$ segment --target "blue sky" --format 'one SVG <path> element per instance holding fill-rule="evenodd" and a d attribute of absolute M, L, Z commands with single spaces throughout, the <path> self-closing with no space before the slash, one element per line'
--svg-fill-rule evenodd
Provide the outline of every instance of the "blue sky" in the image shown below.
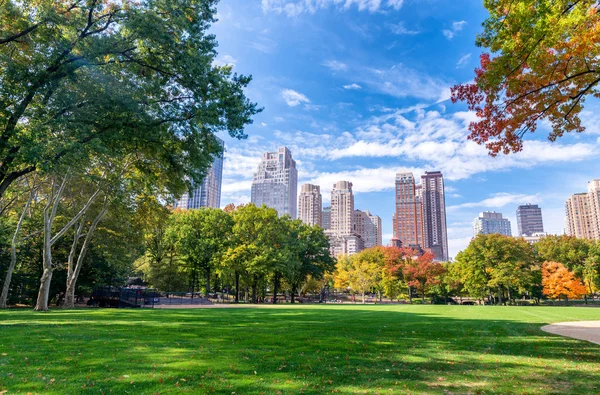
<path fill-rule="evenodd" d="M 528 136 L 522 153 L 492 159 L 482 147 L 466 140 L 468 122 L 475 118 L 462 103 L 454 105 L 449 101 L 449 86 L 472 80 L 481 50 L 473 44 L 487 13 L 479 0 L 222 0 L 218 7 L 218 22 L 211 28 L 219 43 L 217 63 L 231 64 L 236 72 L 254 76 L 246 95 L 266 108 L 247 129 L 248 139 L 239 141 L 226 137 L 222 204 L 250 202 L 251 179 L 262 153 L 284 145 L 289 147 L 298 164 L 299 184 L 310 182 L 321 186 L 324 201 L 328 202 L 333 183 L 340 180 L 353 181 L 356 208 L 370 211 L 382 218 L 385 244 L 391 236 L 394 207 L 394 178 L 396 172 L 413 171 L 417 177 L 425 171 L 441 170 L 445 177 L 449 246 L 451 257 L 465 247 L 472 236 L 472 222 L 479 212 L 486 210 L 500 211 L 512 221 L 513 234 L 517 232 L 515 213 L 517 205 L 530 202 L 542 206 L 546 232 L 563 233 L 564 201 L 570 194 L 586 191 L 588 181 L 599 176 L 598 153 L 600 142 L 600 104 L 589 100 L 582 120 L 588 129 L 585 134 L 567 136 L 554 143 L 547 141 L 547 128 L 543 124 L 536 134 Z"/>

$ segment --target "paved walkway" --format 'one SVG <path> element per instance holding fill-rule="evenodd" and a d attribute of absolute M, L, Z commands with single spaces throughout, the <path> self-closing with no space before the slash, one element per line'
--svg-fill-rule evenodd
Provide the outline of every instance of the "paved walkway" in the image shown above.
<path fill-rule="evenodd" d="M 578 322 L 564 322 L 543 326 L 541 329 L 546 332 L 587 341 L 598 344 L 600 345 L 600 321 L 580 321 Z"/>

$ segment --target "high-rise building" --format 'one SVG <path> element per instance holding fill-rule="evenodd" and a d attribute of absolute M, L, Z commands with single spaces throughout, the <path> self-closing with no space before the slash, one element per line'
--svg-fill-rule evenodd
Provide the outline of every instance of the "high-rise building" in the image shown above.
<path fill-rule="evenodd" d="M 541 208 L 537 205 L 527 204 L 525 205 L 518 206 L 516 213 L 518 230 L 519 236 L 531 236 L 538 233 L 544 233 L 542 214 Z"/>
<path fill-rule="evenodd" d="M 175 201 L 174 207 L 181 209 L 197 209 L 203 207 L 219 208 L 220 206 L 223 166 L 223 156 L 215 156 L 212 164 L 201 184 L 193 188 L 192 192 L 183 194 L 178 200 Z M 217 137 L 215 137 L 219 144 L 223 147 L 224 145 L 224 141 Z"/>
<path fill-rule="evenodd" d="M 592 225 L 593 239 L 600 239 L 600 179 L 596 179 L 588 182 L 588 192 L 589 206 Z"/>
<path fill-rule="evenodd" d="M 330 241 L 330 250 L 332 255 L 337 256 L 342 254 L 351 255 L 361 251 L 364 247 L 364 241 L 360 234 L 355 231 L 355 221 L 354 198 L 352 190 L 352 183 L 347 181 L 340 181 L 335 184 L 331 193 L 330 228 L 325 232 Z"/>
<path fill-rule="evenodd" d="M 338 181 L 333 187 L 331 194 L 331 207 L 330 230 L 337 235 L 341 236 L 345 235 L 349 235 L 353 233 L 354 212 L 354 198 L 352 190 L 352 183 L 347 181 Z"/>
<path fill-rule="evenodd" d="M 500 234 L 508 236 L 512 236 L 511 225 L 510 221 L 503 217 L 501 213 L 491 212 L 483 212 L 479 214 L 479 217 L 475 218 L 473 225 L 473 231 L 475 236 L 479 234 Z"/>
<path fill-rule="evenodd" d="M 393 218 L 393 236 L 401 240 L 402 244 L 406 246 L 411 245 L 419 245 L 423 246 L 423 227 L 422 204 L 420 194 L 421 190 L 420 186 L 415 184 L 415 179 L 412 173 L 397 173 L 395 182 L 396 209 Z"/>
<path fill-rule="evenodd" d="M 368 211 L 366 211 L 367 214 L 374 226 L 375 236 L 375 245 L 377 246 L 381 246 L 383 245 L 382 236 L 382 222 L 381 217 L 372 214 Z"/>
<path fill-rule="evenodd" d="M 286 147 L 280 147 L 277 152 L 269 152 L 263 153 L 262 159 L 254 176 L 251 191 L 251 202 L 258 206 L 266 205 L 277 210 L 279 216 L 288 215 L 294 219 L 297 217 L 297 175 L 296 163 L 293 159 L 290 150 Z"/>
<path fill-rule="evenodd" d="M 597 225 L 594 221 L 593 215 L 590 203 L 590 196 L 586 193 L 579 193 L 571 196 L 565 203 L 566 216 L 565 225 L 565 231 L 567 235 L 574 236 L 578 238 L 593 239 L 595 238 L 595 233 L 594 229 Z"/>
<path fill-rule="evenodd" d="M 322 211 L 322 219 L 321 217 L 322 224 L 322 228 L 325 230 L 329 230 L 331 227 L 331 206 L 327 206 L 329 207 L 324 207 Z"/>
<path fill-rule="evenodd" d="M 298 200 L 298 218 L 302 220 L 305 224 L 322 226 L 322 197 L 319 186 L 310 184 L 302 184 Z"/>
<path fill-rule="evenodd" d="M 445 261 L 449 260 L 448 249 L 446 215 L 444 186 L 444 182 L 442 173 L 438 171 L 426 172 L 421 177 L 421 186 L 422 190 L 420 192 L 423 210 L 423 247 L 430 250 L 434 255 L 436 260 Z"/>
<path fill-rule="evenodd" d="M 381 219 L 379 216 L 373 215 L 368 211 L 354 210 L 354 221 L 353 228 L 355 233 L 360 236 L 364 243 L 364 248 L 369 248 L 382 245 L 381 226 Z"/>

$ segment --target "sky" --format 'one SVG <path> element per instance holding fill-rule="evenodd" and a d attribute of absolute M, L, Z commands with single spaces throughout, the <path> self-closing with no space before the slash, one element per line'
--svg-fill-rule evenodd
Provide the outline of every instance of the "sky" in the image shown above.
<path fill-rule="evenodd" d="M 571 194 L 587 191 L 587 182 L 600 176 L 598 157 L 600 142 L 600 103 L 588 100 L 582 119 L 587 132 L 566 136 L 553 143 L 547 140 L 548 127 L 542 124 L 536 133 L 527 136 L 522 153 L 490 158 L 485 148 L 467 140 L 469 122 L 476 119 L 463 103 L 453 104 L 449 101 L 451 85 L 472 81 L 482 49 L 475 46 L 475 39 L 487 14 L 480 1 L 468 0 L 221 0 L 217 8 L 219 21 L 210 28 L 219 43 L 216 64 L 230 64 L 236 73 L 254 76 L 246 95 L 264 109 L 246 129 L 248 139 L 238 140 L 223 135 L 226 145 L 221 205 L 249 203 L 252 177 L 263 153 L 284 145 L 288 147 L 297 163 L 299 183 L 320 184 L 324 203 L 329 203 L 331 188 L 336 181 L 347 180 L 353 183 L 356 209 L 368 210 L 382 218 L 384 245 L 391 239 L 394 207 L 394 181 L 396 172 L 413 172 L 418 179 L 424 171 L 442 171 L 445 181 L 449 249 L 451 257 L 467 246 L 472 236 L 472 221 L 483 211 L 499 211 L 512 222 L 512 233 L 517 234 L 516 207 L 526 203 L 539 204 L 542 208 L 545 232 L 562 235 L 564 226 L 564 202 Z"/>

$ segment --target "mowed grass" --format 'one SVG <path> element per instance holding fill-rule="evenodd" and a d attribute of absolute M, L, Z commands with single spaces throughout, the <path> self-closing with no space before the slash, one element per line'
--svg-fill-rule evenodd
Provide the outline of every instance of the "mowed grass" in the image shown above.
<path fill-rule="evenodd" d="M 251 308 L 168 310 L 97 309 L 36 313 L 29 311 L 0 311 L 0 393 L 115 394 L 327 394 L 600 394 L 600 345 L 547 334 L 539 330 L 542 325 L 558 321 L 600 320 L 600 309 L 565 307 L 395 306 L 327 306 L 282 306 L 275 308 Z"/>

